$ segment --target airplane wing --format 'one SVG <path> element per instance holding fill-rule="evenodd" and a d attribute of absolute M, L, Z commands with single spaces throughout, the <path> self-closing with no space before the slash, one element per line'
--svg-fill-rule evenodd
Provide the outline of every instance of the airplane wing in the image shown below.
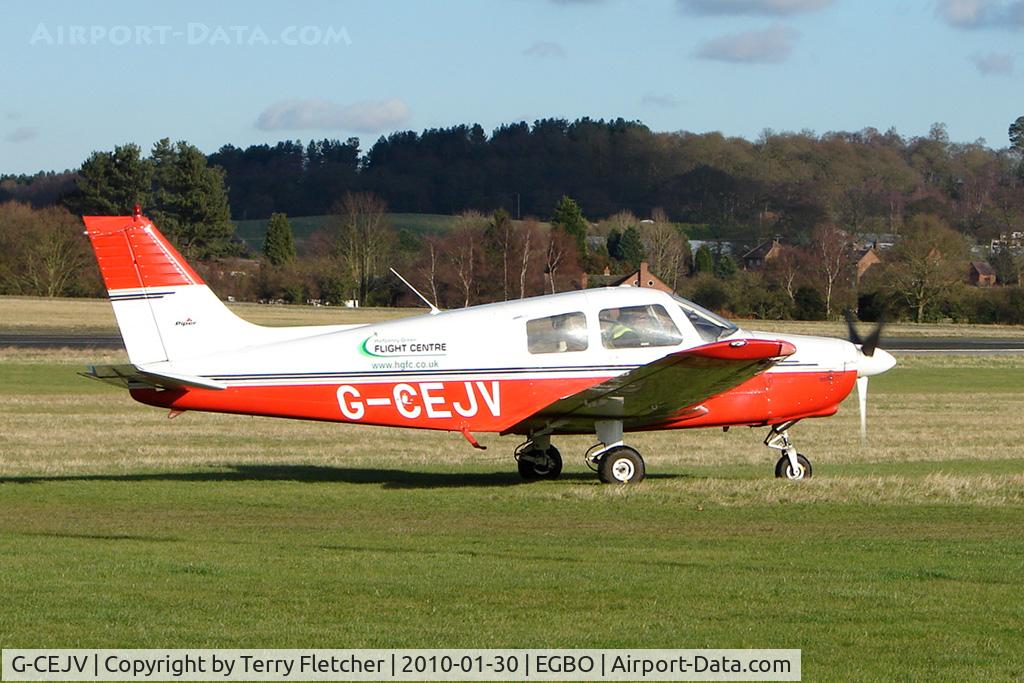
<path fill-rule="evenodd" d="M 226 385 L 204 378 L 174 373 L 149 371 L 130 364 L 123 365 L 89 366 L 86 373 L 78 373 L 85 377 L 102 381 L 127 389 L 155 388 L 162 389 L 197 388 L 220 390 L 225 389 Z"/>
<path fill-rule="evenodd" d="M 635 429 L 664 422 L 669 418 L 683 418 L 689 411 L 701 416 L 699 404 L 705 400 L 739 385 L 762 372 L 797 350 L 790 342 L 750 339 L 718 342 L 673 353 L 577 393 L 561 398 L 508 429 L 504 433 L 523 433 L 546 426 L 565 433 L 587 433 L 593 431 L 594 420 L 622 420 L 625 429 Z"/>

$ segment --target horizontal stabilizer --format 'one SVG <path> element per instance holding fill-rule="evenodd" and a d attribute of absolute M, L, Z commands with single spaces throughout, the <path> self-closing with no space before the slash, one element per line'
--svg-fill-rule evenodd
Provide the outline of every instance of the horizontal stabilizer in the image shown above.
<path fill-rule="evenodd" d="M 164 389 L 197 388 L 217 390 L 226 389 L 226 385 L 204 378 L 176 373 L 156 372 L 142 369 L 130 364 L 106 366 L 89 366 L 86 373 L 78 373 L 85 377 L 95 379 L 127 389 L 153 388 Z"/>

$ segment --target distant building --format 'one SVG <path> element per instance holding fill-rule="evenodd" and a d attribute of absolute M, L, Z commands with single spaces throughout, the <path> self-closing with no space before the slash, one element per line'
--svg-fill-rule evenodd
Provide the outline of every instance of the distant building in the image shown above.
<path fill-rule="evenodd" d="M 672 294 L 674 290 L 657 276 L 650 272 L 648 263 L 645 261 L 640 263 L 639 269 L 623 275 L 611 275 L 609 269 L 605 268 L 604 273 L 599 275 L 583 274 L 583 288 L 598 287 L 644 287 L 656 289 Z"/>
<path fill-rule="evenodd" d="M 979 287 L 990 287 L 996 285 L 996 272 L 988 262 L 977 261 L 970 262 L 968 278 L 970 284 Z"/>
<path fill-rule="evenodd" d="M 1007 232 L 1000 234 L 999 238 L 991 240 L 990 247 L 991 253 L 997 254 L 1005 250 L 1015 254 L 1019 253 L 1024 250 L 1024 232 L 1018 231 Z"/>
<path fill-rule="evenodd" d="M 859 284 L 861 280 L 869 269 L 882 262 L 881 256 L 873 245 L 870 248 L 858 250 L 853 253 L 853 258 L 855 269 L 855 284 Z"/>
<path fill-rule="evenodd" d="M 762 268 L 771 260 L 779 255 L 781 251 L 781 245 L 778 238 L 766 241 L 746 252 L 741 258 L 744 270 L 757 270 Z"/>

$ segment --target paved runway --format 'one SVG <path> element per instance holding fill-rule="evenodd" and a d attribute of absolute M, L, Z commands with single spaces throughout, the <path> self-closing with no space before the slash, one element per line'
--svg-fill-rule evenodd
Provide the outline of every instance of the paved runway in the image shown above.
<path fill-rule="evenodd" d="M 980 338 L 960 337 L 940 338 L 883 338 L 882 348 L 893 352 L 916 353 L 939 352 L 979 353 L 1015 353 L 1024 352 L 1024 338 Z M 30 334 L 0 333 L 0 347 L 35 348 L 39 349 L 76 348 L 122 349 L 123 345 L 120 335 L 94 334 Z"/>

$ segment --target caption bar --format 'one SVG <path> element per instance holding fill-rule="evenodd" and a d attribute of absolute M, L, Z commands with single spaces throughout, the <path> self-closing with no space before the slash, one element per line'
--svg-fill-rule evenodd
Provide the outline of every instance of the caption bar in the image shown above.
<path fill-rule="evenodd" d="M 556 681 L 614 681 L 619 680 L 686 681 L 733 680 L 762 681 L 788 681 L 801 679 L 801 650 L 795 649 L 453 649 L 256 650 L 122 649 L 6 649 L 1 652 L 3 681 L 390 681 L 506 681 L 521 680 Z"/>

